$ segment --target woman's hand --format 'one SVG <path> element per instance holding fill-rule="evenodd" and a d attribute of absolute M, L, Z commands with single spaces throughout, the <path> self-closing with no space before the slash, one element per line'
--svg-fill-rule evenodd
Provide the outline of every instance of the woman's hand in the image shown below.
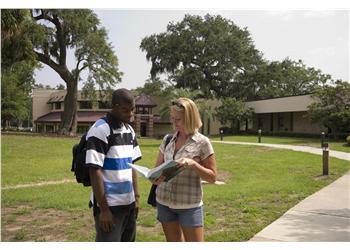
<path fill-rule="evenodd" d="M 181 168 L 193 168 L 197 163 L 196 159 L 185 158 L 181 158 L 177 160 L 178 164 L 178 167 Z"/>
<path fill-rule="evenodd" d="M 151 184 L 158 185 L 166 179 L 166 177 L 164 176 L 160 176 L 160 177 L 156 179 L 153 179 L 149 180 L 153 183 Z"/>

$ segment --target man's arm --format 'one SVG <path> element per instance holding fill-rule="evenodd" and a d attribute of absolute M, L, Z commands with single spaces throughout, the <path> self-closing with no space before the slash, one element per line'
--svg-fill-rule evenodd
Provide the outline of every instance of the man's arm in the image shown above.
<path fill-rule="evenodd" d="M 89 170 L 90 177 L 93 191 L 95 198 L 97 201 L 99 205 L 100 211 L 99 217 L 100 225 L 103 231 L 108 232 L 112 231 L 113 227 L 114 227 L 113 216 L 109 208 L 105 195 L 105 193 L 103 181 L 103 176 L 102 169 L 98 167 L 90 167 Z"/>
<path fill-rule="evenodd" d="M 136 213 L 136 219 L 138 214 L 139 196 L 140 198 L 138 187 L 138 182 L 137 173 L 133 168 L 132 173 L 132 181 L 134 192 L 135 197 Z M 138 144 L 136 136 L 134 132 L 133 133 L 133 154 L 132 161 L 133 165 L 136 161 L 140 160 L 142 156 L 140 148 Z M 133 131 L 132 127 L 130 127 L 130 130 Z"/>
<path fill-rule="evenodd" d="M 138 180 L 136 171 L 133 168 L 132 173 L 132 179 L 133 187 L 134 191 L 135 199 L 136 200 L 138 201 L 139 197 L 140 197 L 138 189 Z"/>
<path fill-rule="evenodd" d="M 138 217 L 139 201 L 140 193 L 139 195 L 138 186 L 138 181 L 137 174 L 135 170 L 132 170 L 132 180 L 134 192 L 135 198 L 136 214 L 136 218 Z"/>

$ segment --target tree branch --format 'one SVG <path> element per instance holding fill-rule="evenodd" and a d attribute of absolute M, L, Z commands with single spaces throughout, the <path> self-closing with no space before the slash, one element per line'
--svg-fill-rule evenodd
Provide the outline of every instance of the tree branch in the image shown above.
<path fill-rule="evenodd" d="M 32 11 L 32 17 L 33 17 L 35 21 L 42 20 L 47 20 L 53 23 L 54 23 L 53 19 L 48 15 L 47 16 L 47 12 L 43 9 L 40 9 L 41 13 L 39 16 L 34 16 Z"/>
<path fill-rule="evenodd" d="M 33 52 L 36 54 L 39 61 L 47 65 L 57 72 L 60 76 L 67 84 L 71 82 L 72 82 L 72 78 L 71 74 L 66 67 L 58 64 L 51 60 L 48 55 L 43 54 L 36 51 Z"/>
<path fill-rule="evenodd" d="M 52 17 L 50 16 L 46 10 L 40 8 L 41 14 L 37 16 L 34 16 L 32 11 L 32 16 L 35 21 L 43 20 L 47 20 L 54 24 L 56 28 L 56 39 L 59 46 L 59 54 L 57 53 L 52 53 L 57 59 L 60 65 L 64 67 L 66 67 L 66 51 L 64 35 L 63 28 L 56 14 L 53 14 Z"/>
<path fill-rule="evenodd" d="M 88 64 L 85 65 L 79 69 L 78 68 L 79 75 L 80 73 L 81 72 L 86 68 L 88 67 Z"/>
<path fill-rule="evenodd" d="M 58 73 L 59 67 L 59 65 L 54 62 L 54 61 L 50 59 L 48 55 L 40 53 L 36 51 L 34 51 L 37 56 L 39 61 L 49 66 L 53 69 Z"/>
<path fill-rule="evenodd" d="M 66 49 L 64 35 L 62 24 L 60 23 L 58 18 L 57 15 L 53 15 L 53 22 L 55 25 L 57 30 L 56 31 L 56 38 L 59 45 L 60 55 L 59 59 L 59 63 L 61 66 L 65 66 L 66 64 Z"/>
<path fill-rule="evenodd" d="M 84 57 L 83 54 L 79 54 L 78 56 L 76 65 L 75 70 L 78 76 L 82 70 L 83 71 L 87 66 L 88 68 L 88 64 L 87 64 L 81 68 L 79 68 L 80 63 L 84 61 L 87 61 L 87 58 Z"/>

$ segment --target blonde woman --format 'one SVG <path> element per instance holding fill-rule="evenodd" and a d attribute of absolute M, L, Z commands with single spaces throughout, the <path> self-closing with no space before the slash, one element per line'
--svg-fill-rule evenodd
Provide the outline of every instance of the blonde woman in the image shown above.
<path fill-rule="evenodd" d="M 158 185 L 156 193 L 157 207 L 157 218 L 162 224 L 163 230 L 167 241 L 204 241 L 204 231 L 203 227 L 204 219 L 203 203 L 202 198 L 203 193 L 201 183 L 201 179 L 214 184 L 217 175 L 216 162 L 212 146 L 208 138 L 197 131 L 202 125 L 197 106 L 193 101 L 187 98 L 180 98 L 173 102 L 170 111 L 171 119 L 175 133 L 167 146 L 165 148 L 165 138 L 160 146 L 156 166 L 168 160 L 175 160 L 179 163 L 179 167 L 184 168 L 182 172 L 168 182 L 164 182 L 164 177 L 161 177 L 153 183 Z"/>

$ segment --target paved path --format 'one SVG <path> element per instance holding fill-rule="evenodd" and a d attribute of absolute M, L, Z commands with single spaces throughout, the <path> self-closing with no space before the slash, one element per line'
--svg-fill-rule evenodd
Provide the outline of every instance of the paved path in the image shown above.
<path fill-rule="evenodd" d="M 219 143 L 228 144 L 249 145 L 260 146 L 278 148 L 304 152 L 315 154 L 322 155 L 322 149 L 308 146 L 287 145 L 283 144 L 277 144 L 257 143 L 244 142 L 228 141 L 216 141 L 214 140 L 210 142 Z M 350 153 L 343 152 L 339 151 L 330 150 L 330 156 L 344 160 L 346 160 L 350 161 Z"/>
<path fill-rule="evenodd" d="M 77 181 L 74 179 L 62 179 L 64 180 L 54 181 L 48 181 L 36 183 L 21 184 L 17 185 L 13 185 L 1 187 L 2 190 L 12 189 L 27 188 L 39 186 L 50 185 L 54 185 L 66 183 L 72 183 Z"/>
<path fill-rule="evenodd" d="M 257 242 L 275 241 L 288 242 L 318 242 L 322 241 L 335 242 L 350 242 L 350 170 L 348 173 L 324 188 L 303 200 L 271 224 L 255 235 L 250 241 Z M 321 155 L 323 150 L 305 146 L 298 146 L 275 144 L 232 142 L 212 141 L 218 143 L 253 145 L 288 149 L 316 154 Z M 345 160 L 350 161 L 350 154 L 337 151 L 330 151 L 330 156 Z"/>
<path fill-rule="evenodd" d="M 348 173 L 334 182 L 319 191 L 308 197 L 286 212 L 285 214 L 254 236 L 250 241 L 277 241 L 300 242 L 317 242 L 321 241 L 334 242 L 350 242 L 350 197 L 349 193 L 350 187 L 350 171 Z"/>

